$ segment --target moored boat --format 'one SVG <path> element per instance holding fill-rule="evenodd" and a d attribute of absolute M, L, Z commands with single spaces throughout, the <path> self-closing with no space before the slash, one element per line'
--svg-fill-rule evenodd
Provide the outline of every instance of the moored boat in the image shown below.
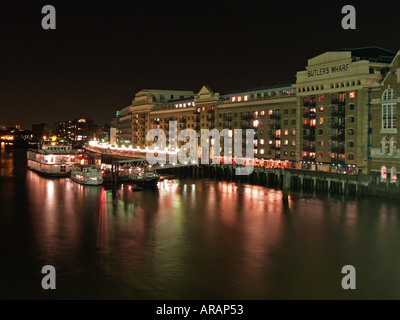
<path fill-rule="evenodd" d="M 102 173 L 98 167 L 98 166 L 94 165 L 90 166 L 86 166 L 76 165 L 71 172 L 71 177 L 70 175 L 71 180 L 72 180 L 78 183 L 86 185 L 99 185 L 103 184 L 103 177 Z"/>
<path fill-rule="evenodd" d="M 29 149 L 27 152 L 27 164 L 28 168 L 34 171 L 44 175 L 56 177 L 62 177 L 69 176 L 74 166 L 80 163 L 81 154 L 71 148 L 73 147 L 69 145 L 41 145 L 36 149 Z"/>
<path fill-rule="evenodd" d="M 158 182 L 159 182 L 160 177 L 154 169 L 146 168 L 135 168 L 129 175 L 129 181 L 134 183 L 139 186 L 141 186 L 144 188 L 154 188 L 156 187 Z"/>

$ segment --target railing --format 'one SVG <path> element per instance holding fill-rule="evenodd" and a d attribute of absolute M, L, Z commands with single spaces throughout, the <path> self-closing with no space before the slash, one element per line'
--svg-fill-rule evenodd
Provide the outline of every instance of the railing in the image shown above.
<path fill-rule="evenodd" d="M 281 115 L 279 114 L 274 114 L 270 115 L 270 117 L 271 120 L 277 119 L 281 119 Z"/>
<path fill-rule="evenodd" d="M 315 135 L 311 135 L 307 134 L 308 135 L 303 135 L 303 139 L 306 140 L 311 141 L 315 141 Z"/>
<path fill-rule="evenodd" d="M 303 145 L 303 151 L 311 152 L 315 152 L 315 146 L 307 146 Z"/>
<path fill-rule="evenodd" d="M 309 111 L 308 112 L 304 112 L 303 115 L 304 118 L 314 118 L 316 117 L 316 113 L 312 111 L 313 112 Z"/>
<path fill-rule="evenodd" d="M 279 124 L 270 124 L 269 128 L 273 130 L 277 130 L 281 129 L 281 125 Z"/>
<path fill-rule="evenodd" d="M 341 135 L 332 136 L 331 139 L 335 141 L 344 141 L 345 139 L 345 135 L 343 134 Z"/>
<path fill-rule="evenodd" d="M 241 120 L 249 120 L 253 118 L 253 115 L 241 115 Z"/>
<path fill-rule="evenodd" d="M 345 153 L 345 147 L 343 146 L 338 146 L 336 147 L 331 147 L 331 149 L 330 149 L 332 153 L 343 154 Z"/>
<path fill-rule="evenodd" d="M 331 124 L 331 128 L 336 129 L 340 129 L 345 128 L 345 123 L 337 124 L 339 123 L 333 123 L 335 124 Z"/>
<path fill-rule="evenodd" d="M 333 111 L 332 113 L 331 111 L 331 116 L 334 117 L 345 117 L 345 112 L 343 111 Z"/>
<path fill-rule="evenodd" d="M 303 102 L 303 106 L 308 107 L 315 107 L 316 105 L 316 101 L 305 101 L 307 102 Z"/>

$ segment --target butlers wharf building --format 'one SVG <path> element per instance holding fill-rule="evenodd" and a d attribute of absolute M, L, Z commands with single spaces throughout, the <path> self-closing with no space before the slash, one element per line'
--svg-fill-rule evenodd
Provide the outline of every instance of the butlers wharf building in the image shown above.
<path fill-rule="evenodd" d="M 146 141 L 146 134 L 151 129 L 162 129 L 166 134 L 166 148 L 174 137 L 169 136 L 170 121 L 176 121 L 178 132 L 184 129 L 194 129 L 199 136 L 202 129 L 228 129 L 234 131 L 238 129 L 254 129 L 254 155 L 258 162 L 267 167 L 287 167 L 317 171 L 338 172 L 350 174 L 355 173 L 371 177 L 378 182 L 397 184 L 397 168 L 400 168 L 400 154 L 397 150 L 398 133 L 397 128 L 397 108 L 400 77 L 400 59 L 397 53 L 377 47 L 354 49 L 343 49 L 324 53 L 308 60 L 307 66 L 296 74 L 296 83 L 227 93 L 217 93 L 205 84 L 199 92 L 172 90 L 142 90 L 135 95 L 131 105 L 120 110 L 117 120 L 117 143 L 121 145 L 143 148 L 153 145 L 154 141 Z"/>

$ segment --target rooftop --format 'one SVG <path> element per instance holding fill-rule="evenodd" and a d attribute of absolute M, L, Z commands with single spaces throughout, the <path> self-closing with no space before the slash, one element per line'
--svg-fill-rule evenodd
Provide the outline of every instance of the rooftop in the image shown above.
<path fill-rule="evenodd" d="M 363 60 L 367 60 L 373 62 L 391 63 L 394 58 L 396 55 L 396 53 L 392 51 L 375 46 L 371 46 L 373 47 L 368 47 L 349 49 L 350 48 L 344 49 L 339 49 L 335 51 L 349 51 L 353 54 L 352 55 L 354 61 Z"/>

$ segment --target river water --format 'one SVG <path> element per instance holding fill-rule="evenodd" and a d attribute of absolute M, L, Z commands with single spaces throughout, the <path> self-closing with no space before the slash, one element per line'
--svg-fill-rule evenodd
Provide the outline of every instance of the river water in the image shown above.
<path fill-rule="evenodd" d="M 160 182 L 157 190 L 131 191 L 127 185 L 121 186 L 114 198 L 112 191 L 99 187 L 80 186 L 67 178 L 51 179 L 42 177 L 26 169 L 25 150 L 0 151 L 0 298 L 5 299 L 287 299 L 400 299 L 400 207 L 398 201 L 366 198 L 349 199 L 333 196 L 293 193 L 288 205 L 283 205 L 281 191 L 258 186 L 210 180 L 165 180 Z M 344 265 L 353 265 L 356 269 L 357 290 L 343 291 L 341 270 Z M 56 290 L 42 290 L 42 268 L 47 264 L 56 268 Z"/>

